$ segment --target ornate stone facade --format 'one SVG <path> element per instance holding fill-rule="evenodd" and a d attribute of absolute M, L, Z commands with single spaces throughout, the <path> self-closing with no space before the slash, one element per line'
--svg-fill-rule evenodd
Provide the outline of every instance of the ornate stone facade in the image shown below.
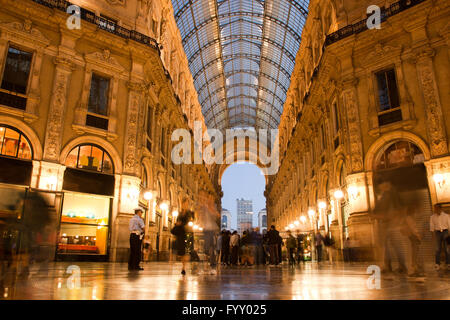
<path fill-rule="evenodd" d="M 220 212 L 216 204 L 217 194 L 204 165 L 174 165 L 170 158 L 172 131 L 178 128 L 193 129 L 194 120 L 203 121 L 200 107 L 169 1 L 128 0 L 70 1 L 92 12 L 99 18 L 101 14 L 117 21 L 109 25 L 109 32 L 104 25 L 97 25 L 91 20 L 81 20 L 81 30 L 69 30 L 65 25 L 69 15 L 63 10 L 50 8 L 41 1 L 26 1 L 0 0 L 0 63 L 3 69 L 9 46 L 15 46 L 33 54 L 27 92 L 24 96 L 28 103 L 24 111 L 12 106 L 0 105 L 0 125 L 13 127 L 23 133 L 29 140 L 33 151 L 31 184 L 24 187 L 67 193 L 64 183 L 66 168 L 81 169 L 67 160 L 71 151 L 80 146 L 88 145 L 100 148 L 108 154 L 112 163 L 109 178 L 115 181 L 111 187 L 110 232 L 109 261 L 124 261 L 128 260 L 128 222 L 138 205 L 146 210 L 146 231 L 154 252 L 147 259 L 168 259 L 170 250 L 170 226 L 175 222 L 172 213 L 179 210 L 183 197 L 188 197 L 194 209 L 199 201 L 207 204 L 209 213 Z M 96 114 L 89 110 L 93 73 L 108 80 L 107 111 L 103 114 Z M 170 51 L 169 57 L 162 54 L 155 42 L 160 40 L 161 31 Z M 116 31 L 129 30 L 132 35 L 127 40 Z M 195 222 L 201 226 L 203 222 L 200 214 Z M 149 193 L 153 196 L 150 200 L 143 197 Z M 168 204 L 162 211 L 162 203 Z"/>
<path fill-rule="evenodd" d="M 367 1 L 310 1 L 308 18 L 302 34 L 302 40 L 280 125 L 280 144 L 281 166 L 277 175 L 269 179 L 266 189 L 268 217 L 268 224 L 275 224 L 282 230 L 304 215 L 307 221 L 299 230 L 311 231 L 317 228 L 331 234 L 341 248 L 346 235 L 359 241 L 361 247 L 371 248 L 376 242 L 376 228 L 368 213 L 375 207 L 377 167 L 384 152 L 395 143 L 402 142 L 416 146 L 420 153 L 413 165 L 423 167 L 432 203 L 448 203 L 448 171 L 450 115 L 447 107 L 450 103 L 447 86 L 449 65 L 448 16 L 450 12 L 450 3 L 435 1 L 412 1 L 402 11 L 395 1 L 386 2 L 387 19 L 382 24 L 380 29 L 355 31 L 358 22 L 367 18 L 365 10 L 373 2 Z M 380 111 L 379 85 L 377 75 L 387 69 L 395 73 L 398 98 L 397 117 L 386 120 L 386 114 L 395 115 L 389 111 Z M 342 191 L 341 197 L 335 198 L 335 191 Z"/>

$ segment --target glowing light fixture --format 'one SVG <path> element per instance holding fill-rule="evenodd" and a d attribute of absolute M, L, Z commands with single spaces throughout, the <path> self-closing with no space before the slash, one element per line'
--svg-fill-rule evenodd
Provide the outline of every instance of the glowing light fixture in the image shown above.
<path fill-rule="evenodd" d="M 322 209 L 326 209 L 327 206 L 325 201 L 320 201 L 318 204 L 319 208 Z"/>
<path fill-rule="evenodd" d="M 192 227 L 193 225 L 194 227 L 194 224 L 191 220 L 188 224 L 188 226 Z"/>
<path fill-rule="evenodd" d="M 311 217 L 314 217 L 315 215 L 315 211 L 313 209 L 309 209 L 308 211 L 308 215 Z"/>
<path fill-rule="evenodd" d="M 152 199 L 153 197 L 153 196 L 152 192 L 148 191 L 147 190 L 144 194 L 144 199 L 148 201 Z"/>
<path fill-rule="evenodd" d="M 160 204 L 160 208 L 162 211 L 166 211 L 168 210 L 168 206 L 167 203 L 164 202 Z"/>
<path fill-rule="evenodd" d="M 445 186 L 445 179 L 443 174 L 439 173 L 438 174 L 434 174 L 433 177 L 434 182 L 439 185 L 439 186 L 441 189 L 444 184 Z"/>
<path fill-rule="evenodd" d="M 298 226 L 300 223 L 297 219 L 295 222 L 294 220 L 294 225 Z"/>
<path fill-rule="evenodd" d="M 344 194 L 342 190 L 339 189 L 334 192 L 334 197 L 339 200 L 343 198 L 344 198 Z"/>
<path fill-rule="evenodd" d="M 175 218 L 177 218 L 179 214 L 178 210 L 174 210 L 172 213 L 172 216 Z"/>
<path fill-rule="evenodd" d="M 289 227 L 290 229 L 294 229 L 295 228 L 294 224 L 290 224 Z"/>
<path fill-rule="evenodd" d="M 300 218 L 301 222 L 304 223 L 306 222 L 306 217 L 302 215 Z"/>

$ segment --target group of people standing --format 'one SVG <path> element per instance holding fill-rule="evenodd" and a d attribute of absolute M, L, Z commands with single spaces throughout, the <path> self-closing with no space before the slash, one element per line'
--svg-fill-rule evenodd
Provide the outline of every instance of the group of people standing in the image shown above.
<path fill-rule="evenodd" d="M 296 261 L 303 261 L 303 235 L 298 234 L 297 239 L 290 234 L 285 243 L 273 224 L 268 231 L 264 230 L 262 234 L 259 232 L 259 228 L 244 231 L 242 237 L 235 231 L 231 232 L 225 229 L 218 235 L 216 245 L 216 252 L 222 265 L 235 266 L 239 265 L 243 266 L 262 265 L 280 265 L 283 259 L 282 252 L 282 246 L 285 245 L 293 263 Z"/>

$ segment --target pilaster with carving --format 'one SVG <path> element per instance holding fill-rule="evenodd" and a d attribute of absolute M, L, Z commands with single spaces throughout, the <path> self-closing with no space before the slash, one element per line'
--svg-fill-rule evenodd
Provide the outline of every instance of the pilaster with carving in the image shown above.
<path fill-rule="evenodd" d="M 145 99 L 144 93 L 145 87 L 142 83 L 133 82 L 129 81 L 127 85 L 129 90 L 127 118 L 127 127 L 125 136 L 124 168 L 124 173 L 135 175 L 138 173 L 138 158 L 137 158 L 139 146 L 138 145 L 138 137 L 140 126 L 143 116 L 143 111 Z"/>
<path fill-rule="evenodd" d="M 438 157 L 448 154 L 448 145 L 443 116 L 442 108 L 439 96 L 439 92 L 437 87 L 435 74 L 433 68 L 433 61 L 432 59 L 435 53 L 433 49 L 428 47 L 418 49 L 415 53 L 416 55 L 415 59 L 418 77 L 424 99 L 426 111 L 426 119 L 428 136 L 430 141 L 430 146 L 432 157 Z"/>
<path fill-rule="evenodd" d="M 345 81 L 343 90 L 341 94 L 343 103 L 346 111 L 346 115 L 348 128 L 349 154 L 351 161 L 351 172 L 359 172 L 363 170 L 363 151 L 361 135 L 360 119 L 359 114 L 359 110 L 357 102 L 356 81 Z"/>
<path fill-rule="evenodd" d="M 53 162 L 57 162 L 59 159 L 61 148 L 61 143 L 64 117 L 67 101 L 67 95 L 71 77 L 74 67 L 72 63 L 65 59 L 55 58 L 54 62 L 56 66 L 55 71 L 54 81 L 48 116 L 43 159 Z"/>

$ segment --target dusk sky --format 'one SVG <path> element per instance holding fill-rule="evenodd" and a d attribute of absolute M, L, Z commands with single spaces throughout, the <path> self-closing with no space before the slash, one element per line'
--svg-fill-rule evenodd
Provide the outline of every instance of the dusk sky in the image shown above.
<path fill-rule="evenodd" d="M 242 198 L 253 201 L 253 210 L 254 214 L 253 219 L 253 226 L 256 227 L 258 222 L 258 214 L 261 209 L 265 208 L 266 203 L 265 202 L 264 192 L 265 188 L 265 178 L 259 168 L 253 164 L 245 163 L 236 163 L 227 168 L 222 177 L 222 188 L 224 195 L 222 199 L 222 207 L 229 210 L 232 215 L 232 221 L 231 225 L 233 230 L 237 228 L 237 205 L 236 200 L 237 198 L 241 199 Z"/>

